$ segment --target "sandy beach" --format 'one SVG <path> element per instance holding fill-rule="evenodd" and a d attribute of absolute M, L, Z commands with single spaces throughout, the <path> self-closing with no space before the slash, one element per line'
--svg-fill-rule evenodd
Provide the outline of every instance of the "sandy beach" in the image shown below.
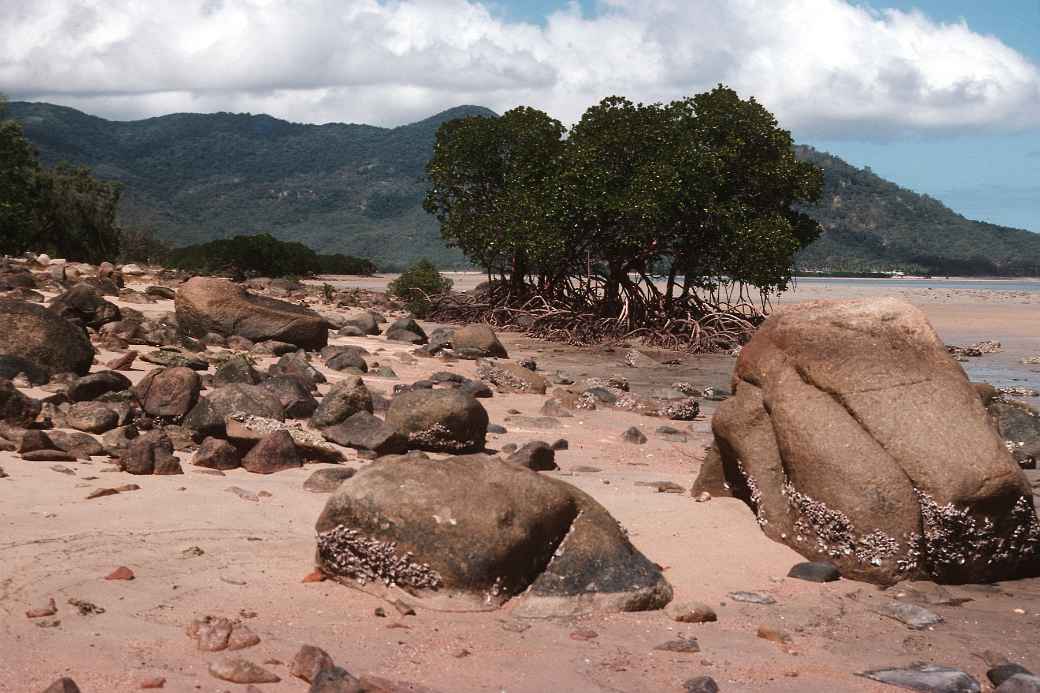
<path fill-rule="evenodd" d="M 658 492 L 651 482 L 669 481 L 689 490 L 709 443 L 714 402 L 702 401 L 701 417 L 691 423 L 670 422 L 606 408 L 559 420 L 556 430 L 528 430 L 507 422 L 510 410 L 536 415 L 546 397 L 527 394 L 497 394 L 481 403 L 508 432 L 489 436 L 488 448 L 566 437 L 570 447 L 557 453 L 558 472 L 546 472 L 590 494 L 625 526 L 634 545 L 663 568 L 679 602 L 703 601 L 718 613 L 717 623 L 683 624 L 658 611 L 546 620 L 518 619 L 509 605 L 491 613 L 443 613 L 423 609 L 403 616 L 372 595 L 331 582 L 302 582 L 314 566 L 314 523 L 328 496 L 303 490 L 302 483 L 320 464 L 261 477 L 238 468 L 215 476 L 191 466 L 191 453 L 178 453 L 185 475 L 133 477 L 112 467 L 106 458 L 60 464 L 22 461 L 15 453 L 0 452 L 0 518 L 4 531 L 0 544 L 0 691 L 40 691 L 61 675 L 73 677 L 85 693 L 136 690 L 151 676 L 166 679 L 163 690 L 176 692 L 248 690 L 210 677 L 206 667 L 221 654 L 200 652 L 184 628 L 206 614 L 241 619 L 261 638 L 259 645 L 239 653 L 281 676 L 281 681 L 256 687 L 270 693 L 306 692 L 307 684 L 289 674 L 286 666 L 303 643 L 321 647 L 350 672 L 402 682 L 400 690 L 455 692 L 620 691 L 682 691 L 684 682 L 698 675 L 714 676 L 723 692 L 882 691 L 895 690 L 854 675 L 860 671 L 921 661 L 957 667 L 984 681 L 988 663 L 1004 658 L 1040 671 L 1040 580 L 940 587 L 930 583 L 903 583 L 887 590 L 847 579 L 821 585 L 784 577 L 801 556 L 764 536 L 744 503 L 724 497 L 698 503 L 687 493 Z M 964 363 L 969 376 L 996 383 L 1040 387 L 1040 370 L 1019 363 L 1024 356 L 1040 354 L 1040 292 L 803 282 L 781 304 L 824 298 L 897 295 L 921 307 L 948 344 L 998 339 L 1005 350 Z M 680 363 L 635 369 L 621 365 L 623 350 L 572 348 L 507 333 L 500 335 L 512 358 L 532 357 L 546 374 L 562 370 L 576 379 L 611 374 L 627 376 L 637 392 L 683 380 L 699 387 L 727 385 L 734 358 L 723 355 L 672 355 Z M 389 395 L 395 383 L 408 383 L 445 369 L 475 378 L 474 362 L 407 358 L 410 346 L 376 337 L 334 337 L 329 343 L 363 345 L 380 364 L 392 367 L 398 378 L 364 377 L 370 390 Z M 942 616 L 945 622 L 919 631 L 876 613 L 879 603 L 895 597 L 923 605 Z M 27 609 L 52 597 L 58 607 L 50 628 L 24 615 Z M 696 638 L 700 652 L 679 653 L 654 648 L 679 636 Z M 338 287 L 383 288 L 389 277 L 329 279 Z M 668 442 L 653 432 L 661 423 L 677 423 L 688 435 L 685 443 Z M 775 605 L 736 603 L 729 595 L 739 590 L 772 596 Z M 87 500 L 92 490 L 133 482 L 140 490 Z M 650 438 L 644 446 L 623 445 L 618 436 L 636 425 Z M 132 307 L 152 315 L 174 310 L 172 300 Z M 786 632 L 790 639 L 782 644 L 758 636 L 762 625 Z M 132 581 L 104 580 L 118 566 L 128 566 L 136 576 Z M 88 601 L 105 612 L 82 615 L 69 599 Z M 136 382 L 154 366 L 139 362 L 126 375 Z M 322 392 L 344 376 L 313 362 L 329 380 Z M 345 447 L 346 466 L 370 465 Z M 459 290 L 481 275 L 453 275 Z M 250 501 L 229 490 L 235 486 L 255 496 Z M 93 370 L 115 356 L 102 351 Z"/>

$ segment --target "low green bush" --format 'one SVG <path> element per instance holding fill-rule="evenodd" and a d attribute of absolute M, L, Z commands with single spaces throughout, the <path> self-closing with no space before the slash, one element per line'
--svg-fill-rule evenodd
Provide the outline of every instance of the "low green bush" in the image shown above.
<path fill-rule="evenodd" d="M 430 297 L 448 292 L 453 284 L 452 280 L 440 274 L 432 263 L 426 259 L 422 259 L 413 264 L 395 280 L 388 285 L 388 294 L 404 301 L 409 311 L 417 317 L 426 317 L 431 307 Z"/>

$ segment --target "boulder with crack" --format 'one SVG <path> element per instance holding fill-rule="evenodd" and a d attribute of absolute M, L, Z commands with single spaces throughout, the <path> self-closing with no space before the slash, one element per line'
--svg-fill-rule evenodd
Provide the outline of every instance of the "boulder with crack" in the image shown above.
<path fill-rule="evenodd" d="M 571 615 L 591 610 L 637 611 L 662 608 L 670 601 L 673 591 L 658 567 L 635 548 L 615 519 L 590 496 L 563 482 L 481 453 L 434 460 L 413 456 L 395 456 L 371 464 L 343 483 L 328 501 L 317 523 L 317 564 L 324 573 L 382 595 L 399 587 L 429 608 L 489 609 L 515 598 L 519 600 L 514 612 L 533 617 Z"/>

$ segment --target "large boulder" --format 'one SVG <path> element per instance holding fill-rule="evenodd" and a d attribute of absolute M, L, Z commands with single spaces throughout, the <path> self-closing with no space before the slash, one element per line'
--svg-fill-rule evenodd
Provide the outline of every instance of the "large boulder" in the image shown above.
<path fill-rule="evenodd" d="M 248 415 L 279 420 L 284 420 L 284 412 L 281 402 L 277 396 L 261 386 L 236 383 L 218 389 L 205 397 L 201 397 L 183 421 L 183 425 L 204 435 L 222 437 L 226 434 L 226 418 L 235 415 Z"/>
<path fill-rule="evenodd" d="M 495 333 L 489 326 L 481 324 L 475 324 L 456 329 L 452 338 L 453 348 L 461 357 L 474 359 L 484 357 L 508 358 L 508 354 Z"/>
<path fill-rule="evenodd" d="M 701 467 L 702 489 L 724 478 L 734 493 L 751 504 L 765 533 L 813 560 L 832 560 L 844 576 L 885 584 L 916 577 L 952 582 L 996 580 L 1040 571 L 1040 530 L 1028 483 L 989 421 L 979 396 L 920 311 L 902 300 L 886 299 L 811 302 L 785 308 L 769 318 L 741 351 L 734 374 L 734 396 L 721 403 L 712 423 L 719 454 Z"/>
<path fill-rule="evenodd" d="M 193 370 L 185 367 L 168 368 L 152 370 L 131 389 L 134 395 L 141 404 L 142 409 L 150 416 L 165 417 L 182 417 L 191 411 L 197 404 L 201 388 L 201 377 Z"/>
<path fill-rule="evenodd" d="M 474 397 L 456 390 L 443 390 L 423 389 L 402 392 L 393 399 L 386 416 L 386 424 L 396 431 L 408 441 L 409 447 L 431 451 L 457 453 L 478 452 L 484 449 L 489 418 L 486 410 Z"/>
<path fill-rule="evenodd" d="M 51 303 L 50 309 L 62 317 L 80 326 L 92 327 L 96 329 L 107 323 L 119 321 L 123 318 L 120 309 L 114 304 L 102 298 L 102 294 L 94 287 L 84 282 L 73 286 L 67 291 L 54 299 Z"/>
<path fill-rule="evenodd" d="M 41 306 L 28 302 L 0 300 L 0 324 L 4 325 L 0 333 L 0 377 L 12 377 L 23 371 L 34 383 L 41 384 L 57 373 L 71 372 L 83 376 L 90 370 L 95 351 L 83 329 Z"/>
<path fill-rule="evenodd" d="M 432 460 L 411 456 L 392 457 L 369 465 L 341 484 L 326 505 L 317 522 L 318 543 L 317 562 L 322 571 L 374 591 L 382 591 L 382 585 L 397 585 L 415 595 L 408 600 L 434 608 L 493 608 L 514 597 L 521 598 L 516 608 L 527 615 L 569 615 L 594 608 L 628 611 L 663 608 L 671 599 L 672 590 L 657 566 L 634 548 L 614 518 L 592 498 L 570 485 L 482 454 Z"/>
<path fill-rule="evenodd" d="M 193 277 L 178 288 L 175 303 L 176 314 L 179 327 L 187 335 L 199 337 L 212 333 L 228 336 L 236 335 L 258 342 L 273 340 L 290 343 L 305 349 L 319 349 L 327 343 L 328 333 L 327 322 L 316 312 L 291 303 L 250 293 L 243 288 L 225 279 L 200 277 Z"/>

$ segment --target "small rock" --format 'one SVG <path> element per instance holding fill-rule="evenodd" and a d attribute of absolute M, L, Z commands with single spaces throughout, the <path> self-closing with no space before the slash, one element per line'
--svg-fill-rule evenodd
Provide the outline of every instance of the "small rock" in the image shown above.
<path fill-rule="evenodd" d="M 719 693 L 719 686 L 713 678 L 709 676 L 699 676 L 686 680 L 683 685 L 686 693 Z"/>
<path fill-rule="evenodd" d="M 290 674 L 311 684 L 325 670 L 332 669 L 335 665 L 330 655 L 322 649 L 311 645 L 303 645 L 297 653 L 289 666 Z"/>
<path fill-rule="evenodd" d="M 281 681 L 280 677 L 258 665 L 242 658 L 230 658 L 210 663 L 209 673 L 216 678 L 234 683 L 246 684 L 257 683 L 275 683 Z"/>
<path fill-rule="evenodd" d="M 740 591 L 728 593 L 730 598 L 737 602 L 764 605 L 769 605 L 776 604 L 776 600 L 771 596 L 753 592 Z"/>
<path fill-rule="evenodd" d="M 912 630 L 922 630 L 926 628 L 943 622 L 943 618 L 932 611 L 916 605 L 892 600 L 882 604 L 877 608 L 877 613 L 905 624 Z"/>
<path fill-rule="evenodd" d="M 1020 673 L 1012 676 L 999 685 L 996 689 L 994 693 L 1040 693 L 1040 677 L 1025 673 Z"/>
<path fill-rule="evenodd" d="M 139 683 L 139 688 L 144 689 L 159 689 L 163 688 L 166 682 L 165 678 L 161 676 L 152 676 L 142 679 Z"/>
<path fill-rule="evenodd" d="M 700 623 L 713 622 L 717 621 L 717 615 L 711 607 L 705 604 L 698 602 L 677 602 L 673 601 L 667 606 L 665 611 L 674 621 L 686 623 Z"/>
<path fill-rule="evenodd" d="M 68 603 L 76 608 L 82 616 L 98 615 L 105 613 L 105 609 L 89 601 L 76 598 L 68 598 Z"/>
<path fill-rule="evenodd" d="M 192 622 L 186 630 L 189 637 L 196 640 L 198 651 L 215 652 L 227 649 L 230 636 L 235 623 L 229 619 L 220 617 L 206 616 Z"/>
<path fill-rule="evenodd" d="M 703 491 L 695 497 L 695 501 L 699 503 L 710 501 L 712 497 L 708 491 Z"/>
<path fill-rule="evenodd" d="M 1016 663 L 1004 663 L 991 667 L 987 672 L 987 677 L 994 686 L 1000 686 L 1003 682 L 1017 674 L 1031 674 L 1026 668 Z"/>
<path fill-rule="evenodd" d="M 303 489 L 315 493 L 330 493 L 336 490 L 342 482 L 352 477 L 355 473 L 354 468 L 344 467 L 332 467 L 317 470 L 310 475 L 303 483 Z"/>
<path fill-rule="evenodd" d="M 138 356 L 138 352 L 131 350 L 109 361 L 105 365 L 106 368 L 113 371 L 119 371 L 130 370 L 133 363 Z"/>
<path fill-rule="evenodd" d="M 791 643 L 792 637 L 788 632 L 776 627 L 768 625 L 760 625 L 757 630 L 757 635 L 759 638 L 783 644 Z"/>
<path fill-rule="evenodd" d="M 260 639 L 247 625 L 236 623 L 233 627 L 227 642 L 227 649 L 234 651 L 245 649 L 256 645 L 260 643 Z"/>
<path fill-rule="evenodd" d="M 80 689 L 72 679 L 67 677 L 62 677 L 50 685 L 43 693 L 81 693 Z"/>
<path fill-rule="evenodd" d="M 48 598 L 47 603 L 35 605 L 26 611 L 26 616 L 31 619 L 36 618 L 48 617 L 57 613 L 56 603 L 53 598 Z"/>
<path fill-rule="evenodd" d="M 647 438 L 637 427 L 633 426 L 623 432 L 621 437 L 624 443 L 641 445 L 647 443 Z"/>
<path fill-rule="evenodd" d="M 85 499 L 94 499 L 107 496 L 119 494 L 119 491 L 113 488 L 102 488 L 92 491 Z"/>
<path fill-rule="evenodd" d="M 669 493 L 682 494 L 686 492 L 686 489 L 682 486 L 674 482 L 668 481 L 640 482 L 638 480 L 634 485 L 641 486 L 648 486 L 653 488 L 659 493 Z"/>
<path fill-rule="evenodd" d="M 570 633 L 569 637 L 573 640 L 582 641 L 586 641 L 598 638 L 598 634 L 596 631 L 586 628 L 581 628 Z"/>
<path fill-rule="evenodd" d="M 506 461 L 511 463 L 520 465 L 536 471 L 550 471 L 560 469 L 555 462 L 555 452 L 549 444 L 543 441 L 532 441 L 525 444 L 514 453 L 509 456 Z"/>
<path fill-rule="evenodd" d="M 835 581 L 840 578 L 840 573 L 834 565 L 827 562 L 801 562 L 793 566 L 788 573 L 788 577 L 799 579 L 812 582 L 826 582 Z"/>
<path fill-rule="evenodd" d="M 678 638 L 660 644 L 654 647 L 655 650 L 682 653 L 699 653 L 700 649 L 698 641 L 694 638 Z"/>
<path fill-rule="evenodd" d="M 113 580 L 111 581 L 120 580 L 127 581 L 135 579 L 135 574 L 131 569 L 125 566 L 120 566 L 105 577 L 105 580 Z"/>
<path fill-rule="evenodd" d="M 978 682 L 966 673 L 949 667 L 926 664 L 918 664 L 903 668 L 882 669 L 857 673 L 859 676 L 891 685 L 908 689 L 933 693 L 980 693 L 981 688 Z"/>
<path fill-rule="evenodd" d="M 232 486 L 224 490 L 230 492 L 244 500 L 254 502 L 259 502 L 259 497 L 252 492 L 237 486 Z"/>
<path fill-rule="evenodd" d="M 310 693 L 357 693 L 361 691 L 375 691 L 393 693 L 414 690 L 413 688 L 399 688 L 392 686 L 388 687 L 380 685 L 364 685 L 356 678 L 344 669 L 335 665 L 320 672 L 311 684 Z"/>

